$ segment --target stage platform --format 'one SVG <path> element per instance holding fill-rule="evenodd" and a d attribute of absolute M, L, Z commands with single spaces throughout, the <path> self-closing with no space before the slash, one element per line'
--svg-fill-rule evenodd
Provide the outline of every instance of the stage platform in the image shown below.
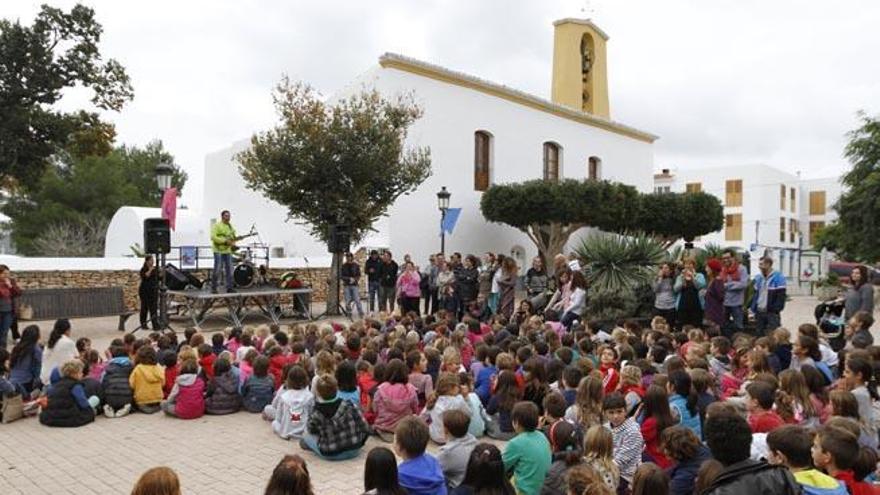
<path fill-rule="evenodd" d="M 202 289 L 172 290 L 167 291 L 170 304 L 177 309 L 178 314 L 188 314 L 195 326 L 200 326 L 207 319 L 213 317 L 221 318 L 236 327 L 242 326 L 244 320 L 250 316 L 262 316 L 277 324 L 286 316 L 283 299 L 289 299 L 287 311 L 294 317 L 299 316 L 306 320 L 312 320 L 311 303 L 312 288 L 285 289 L 270 286 L 239 288 L 229 293 L 223 291 L 216 293 Z M 227 309 L 225 315 L 221 312 L 223 308 Z M 250 310 L 254 306 L 258 311 Z"/>

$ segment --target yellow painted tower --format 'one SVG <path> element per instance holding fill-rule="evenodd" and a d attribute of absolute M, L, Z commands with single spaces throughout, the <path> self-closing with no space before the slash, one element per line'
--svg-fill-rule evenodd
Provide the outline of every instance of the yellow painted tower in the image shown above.
<path fill-rule="evenodd" d="M 554 48 L 551 98 L 553 102 L 601 117 L 610 118 L 607 73 L 606 43 L 609 37 L 601 29 L 587 19 L 566 18 L 554 22 Z"/>

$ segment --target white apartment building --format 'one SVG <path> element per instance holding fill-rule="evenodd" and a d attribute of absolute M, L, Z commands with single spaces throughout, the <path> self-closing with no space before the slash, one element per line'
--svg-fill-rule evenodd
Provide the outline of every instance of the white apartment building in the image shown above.
<path fill-rule="evenodd" d="M 796 277 L 800 271 L 801 253 L 811 250 L 816 230 L 835 220 L 837 215 L 831 208 L 841 194 L 841 185 L 838 178 L 806 179 L 771 166 L 759 165 L 676 170 L 664 169 L 654 176 L 654 191 L 659 192 L 703 191 L 718 197 L 724 206 L 725 223 L 722 230 L 703 236 L 694 242 L 698 246 L 712 243 L 726 247 L 734 247 L 752 253 L 752 268 L 756 267 L 758 258 L 766 252 L 776 260 L 777 267 L 789 278 Z"/>

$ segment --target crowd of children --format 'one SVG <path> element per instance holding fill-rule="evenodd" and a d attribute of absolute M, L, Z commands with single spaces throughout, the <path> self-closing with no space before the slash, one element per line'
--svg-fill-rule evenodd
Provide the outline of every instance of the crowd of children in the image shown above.
<path fill-rule="evenodd" d="M 442 311 L 430 316 L 381 314 L 344 326 L 337 323 L 250 327 L 206 334 L 189 328 L 181 335 L 155 332 L 140 340 L 130 335 L 112 341 L 106 350 L 92 349 L 88 339 L 71 340 L 69 322 L 59 320 L 43 349 L 38 326 L 28 326 L 10 353 L 0 349 L 0 392 L 21 394 L 39 404 L 39 422 L 49 426 L 79 427 L 102 415 L 114 419 L 136 412 L 187 419 L 245 411 L 259 415 L 280 438 L 293 440 L 320 459 L 332 461 L 357 457 L 371 434 L 392 446 L 373 448 L 366 457 L 365 490 L 370 493 L 453 494 L 515 493 L 532 494 L 634 493 L 639 494 L 745 493 L 758 481 L 787 493 L 872 493 L 880 419 L 876 377 L 880 371 L 880 346 L 851 346 L 852 337 L 873 324 L 870 314 L 853 319 L 841 352 L 834 352 L 817 326 L 805 323 L 792 332 L 782 327 L 759 337 L 743 332 L 725 337 L 714 324 L 672 328 L 659 316 L 644 327 L 632 320 L 607 328 L 596 323 L 574 321 L 568 330 L 550 316 L 526 315 L 512 322 L 500 315 L 484 320 Z M 291 457 L 278 466 L 307 473 L 303 458 Z M 57 358 L 69 345 L 73 341 L 76 356 L 62 360 Z M 436 457 L 425 451 L 431 442 L 441 447 Z M 497 441 L 480 442 L 484 435 Z"/>

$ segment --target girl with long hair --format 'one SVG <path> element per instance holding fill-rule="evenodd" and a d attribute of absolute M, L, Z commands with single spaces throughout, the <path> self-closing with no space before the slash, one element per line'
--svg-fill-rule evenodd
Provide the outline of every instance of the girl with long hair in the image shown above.
<path fill-rule="evenodd" d="M 565 419 L 581 426 L 583 431 L 594 425 L 602 422 L 602 404 L 604 397 L 603 383 L 598 377 L 591 375 L 581 379 L 578 386 L 576 393 L 575 403 L 566 410 Z"/>
<path fill-rule="evenodd" d="M 494 392 L 487 405 L 486 410 L 488 414 L 494 416 L 496 420 L 487 432 L 489 437 L 501 440 L 510 440 L 515 434 L 512 422 L 512 411 L 515 404 L 521 399 L 521 395 L 516 376 L 514 372 L 509 370 L 504 370 L 499 373 L 497 379 Z"/>
<path fill-rule="evenodd" d="M 828 392 L 825 386 L 825 379 L 820 371 L 814 367 L 805 365 L 801 367 L 800 371 L 804 376 L 809 392 L 810 401 L 817 412 L 820 424 L 824 424 L 830 416 L 830 408 Z"/>
<path fill-rule="evenodd" d="M 697 406 L 698 396 L 692 385 L 692 380 L 688 373 L 682 370 L 678 370 L 669 374 L 667 386 L 667 391 L 670 396 L 669 400 L 670 408 L 673 413 L 678 419 L 678 424 L 689 428 L 696 434 L 698 438 L 702 438 L 700 420 Z"/>
<path fill-rule="evenodd" d="M 801 371 L 789 369 L 781 372 L 778 376 L 780 385 L 777 394 L 777 411 L 786 423 L 797 424 L 811 428 L 819 426 L 819 414 L 810 397 L 810 391 L 807 385 L 805 377 Z"/>
<path fill-rule="evenodd" d="M 661 447 L 661 436 L 664 430 L 676 424 L 670 409 L 668 395 L 662 387 L 651 385 L 645 395 L 642 407 L 642 419 L 640 430 L 645 442 L 645 456 L 665 470 L 673 464 L 663 451 Z"/>
<path fill-rule="evenodd" d="M 383 447 L 376 447 L 371 449 L 367 456 L 364 467 L 364 495 L 406 495 L 406 490 L 401 487 L 398 480 L 398 476 L 397 461 L 393 453 L 390 449 Z"/>
<path fill-rule="evenodd" d="M 60 366 L 67 361 L 79 358 L 79 354 L 76 349 L 75 342 L 70 336 L 71 330 L 71 325 L 68 319 L 60 319 L 55 322 L 52 332 L 51 331 L 46 348 L 43 352 L 40 379 L 43 384 L 48 384 L 50 381 L 50 376 L 53 369 Z"/>
<path fill-rule="evenodd" d="M 612 492 L 617 492 L 618 487 L 620 480 L 620 473 L 618 468 L 613 459 L 613 437 L 611 431 L 600 423 L 589 427 L 585 436 L 584 447 L 586 463 L 598 473 L 605 484 Z"/>
<path fill-rule="evenodd" d="M 464 480 L 450 495 L 515 495 L 515 491 L 505 471 L 501 452 L 495 445 L 487 443 L 479 443 L 473 449 L 470 456 Z"/>
<path fill-rule="evenodd" d="M 580 445 L 580 437 L 575 426 L 566 421 L 557 421 L 550 426 L 548 433 L 552 451 L 552 463 L 546 475 L 541 491 L 541 495 L 564 495 L 566 488 L 566 480 L 569 469 L 583 463 L 582 449 Z"/>
<path fill-rule="evenodd" d="M 9 379 L 18 390 L 26 395 L 30 394 L 41 386 L 40 377 L 43 355 L 43 350 L 39 344 L 40 336 L 40 328 L 36 325 L 28 325 L 23 331 L 19 342 L 13 347 L 10 357 L 10 372 Z"/>
<path fill-rule="evenodd" d="M 314 495 L 310 477 L 305 460 L 298 455 L 285 455 L 275 468 L 263 494 L 265 495 Z"/>

